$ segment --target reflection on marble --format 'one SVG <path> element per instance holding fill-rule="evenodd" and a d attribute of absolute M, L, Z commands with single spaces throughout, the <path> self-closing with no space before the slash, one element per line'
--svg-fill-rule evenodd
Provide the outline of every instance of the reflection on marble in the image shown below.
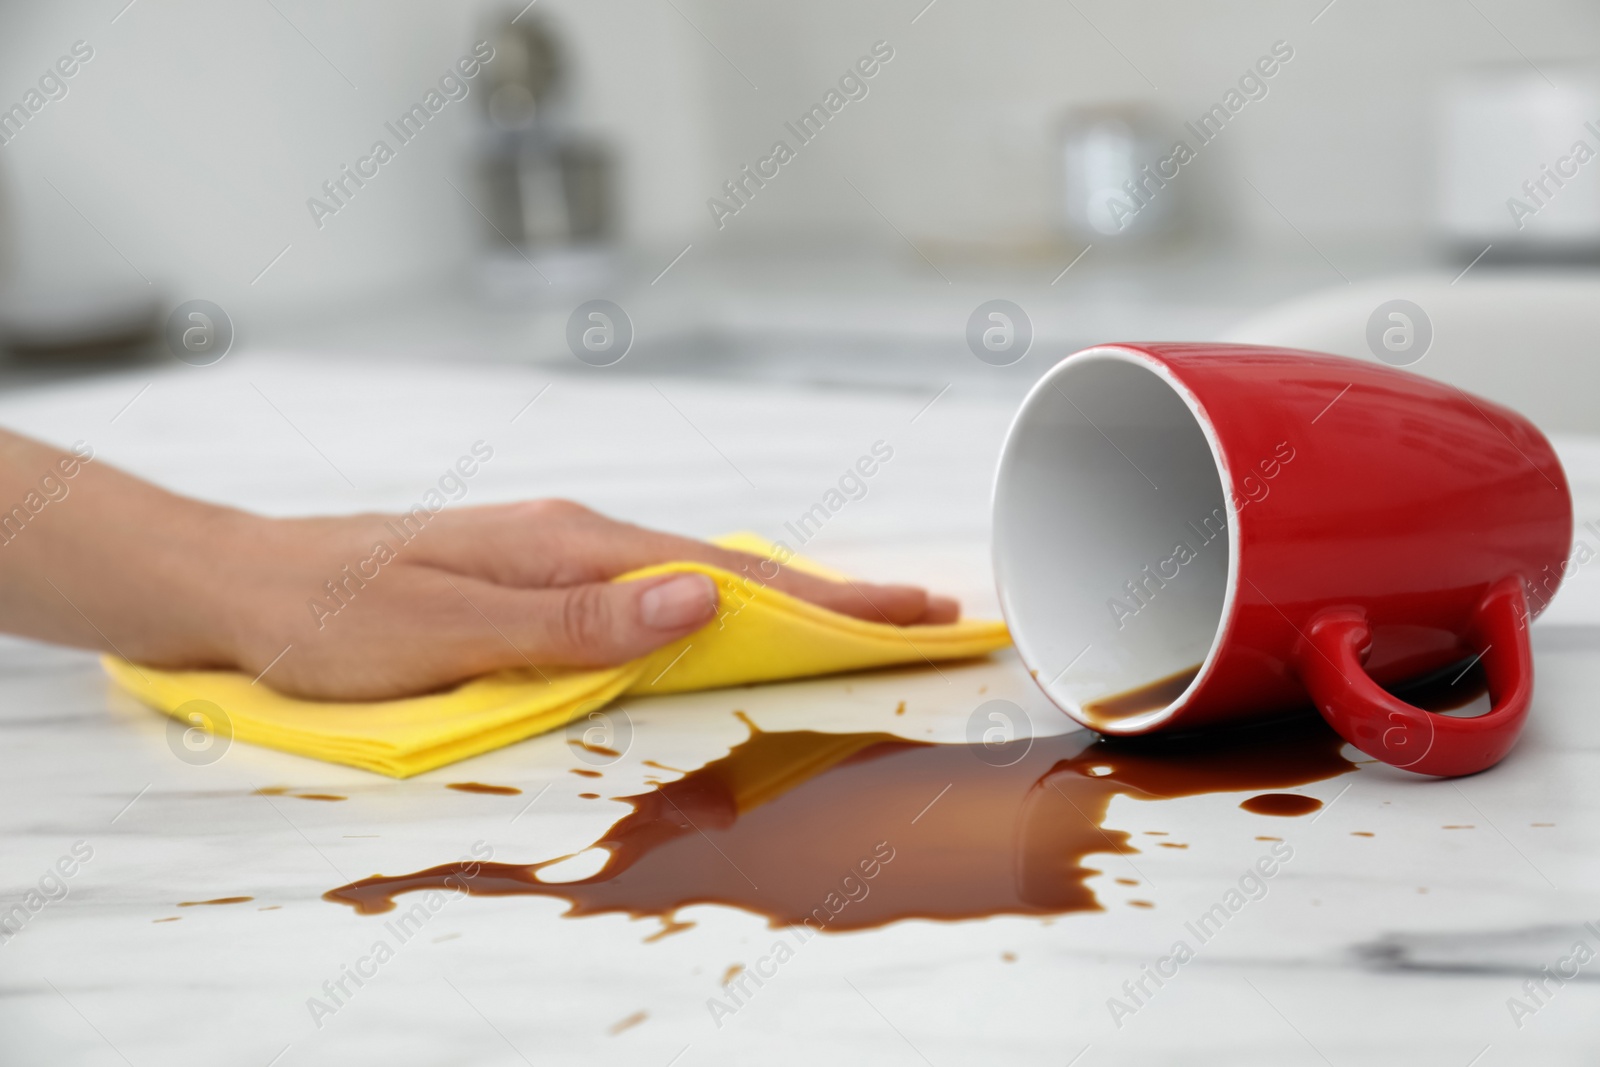
<path fill-rule="evenodd" d="M 1136 856 L 1101 855 L 1090 884 L 1106 910 L 1057 918 L 911 923 L 809 939 L 727 1017 L 708 1008 L 732 965 L 755 966 L 784 935 L 748 913 L 712 906 L 684 909 L 694 927 L 647 944 L 658 922 L 613 916 L 563 920 L 553 899 L 449 899 L 406 937 L 319 898 L 325 889 L 371 873 L 409 871 L 486 848 L 499 860 L 536 861 L 580 850 L 599 836 L 649 780 L 717 758 L 746 735 L 735 708 L 767 729 L 880 730 L 926 740 L 964 740 L 973 709 L 993 697 L 1017 701 L 1040 733 L 1070 726 L 1041 700 L 1015 658 L 638 701 L 627 706 L 633 742 L 596 780 L 561 737 L 542 737 L 403 783 L 238 744 L 211 765 L 185 764 L 169 748 L 166 720 L 110 691 L 91 656 L 13 641 L 0 646 L 0 916 L 34 890 L 42 904 L 0 948 L 0 1061 L 9 1064 L 605 1064 L 1000 1063 L 1471 1063 L 1592 1063 L 1600 988 L 1587 974 L 1558 988 L 1532 1015 L 1512 1016 L 1529 971 L 1556 962 L 1600 915 L 1600 724 L 1590 705 L 1600 661 L 1600 562 L 1582 570 L 1537 630 L 1539 689 L 1528 735 L 1504 765 L 1472 779 L 1434 783 L 1377 765 L 1302 790 L 1328 803 L 1314 820 L 1249 815 L 1232 793 L 1158 802 L 1114 800 L 1107 823 L 1142 842 Z M 897 450 L 867 497 L 839 513 L 805 551 L 832 565 L 888 578 L 932 580 L 992 612 L 985 554 L 987 481 L 1008 408 L 954 389 L 918 415 L 930 398 L 684 383 L 606 382 L 595 375 L 553 380 L 508 369 L 400 369 L 372 364 L 313 366 L 263 358 L 0 398 L 0 422 L 60 440 L 91 439 L 101 455 L 183 490 L 279 513 L 400 506 L 473 439 L 497 444 L 474 501 L 566 494 L 637 520 L 702 535 L 745 526 L 773 537 L 875 439 Z M 1271 845 L 1257 837 L 1282 837 L 1294 852 L 1266 889 L 1201 945 L 1187 931 Z M 1562 443 L 1584 515 L 1600 515 L 1600 445 Z M 1107 1008 L 1184 938 L 1195 956 L 1116 1021 Z M 470 794 L 445 788 L 463 780 L 519 787 L 521 795 Z M 258 794 L 267 786 L 348 797 L 340 803 Z M 307 1003 L 344 983 L 336 1012 L 314 1016 Z M 268 395 L 328 457 L 314 452 L 252 388 Z M 178 903 L 237 896 L 249 902 L 179 909 Z"/>

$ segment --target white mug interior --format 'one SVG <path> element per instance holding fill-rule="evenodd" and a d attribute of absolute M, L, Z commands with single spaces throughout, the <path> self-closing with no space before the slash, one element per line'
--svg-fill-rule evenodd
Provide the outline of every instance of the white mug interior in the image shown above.
<path fill-rule="evenodd" d="M 1197 399 L 1160 363 L 1128 348 L 1104 347 L 1080 352 L 1052 368 L 1033 386 L 1013 421 L 999 463 L 994 494 L 994 564 L 1002 608 L 1021 658 L 1052 702 L 1083 724 L 1106 733 L 1144 733 L 1177 713 L 1209 671 L 1221 642 L 1236 583 L 1237 527 L 1223 456 L 1209 420 Z"/>

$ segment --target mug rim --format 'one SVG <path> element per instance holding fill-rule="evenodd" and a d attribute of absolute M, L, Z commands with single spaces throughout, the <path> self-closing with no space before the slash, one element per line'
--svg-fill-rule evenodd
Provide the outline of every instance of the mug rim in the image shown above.
<path fill-rule="evenodd" d="M 1180 717 L 1212 675 L 1234 626 L 1240 573 L 1239 546 L 1239 513 L 1227 458 L 1212 420 L 1199 399 L 1163 359 L 1130 344 L 1101 344 L 1074 352 L 1054 364 L 1030 387 L 1008 424 L 991 489 L 991 516 L 997 527 L 991 531 L 991 559 L 999 604 L 1019 656 L 1045 698 L 1079 724 L 1102 734 L 1126 736 L 1154 732 Z M 1154 375 L 1182 401 L 1205 438 L 1218 474 L 1227 522 L 1227 573 L 1217 625 L 1206 654 L 1193 678 L 1178 696 L 1165 705 L 1122 718 L 1100 720 L 1084 711 L 1082 705 L 1055 687 L 1071 665 L 1046 682 L 1041 676 L 1042 666 L 1030 652 L 1028 636 L 1016 625 L 1017 613 L 1005 576 L 998 525 L 1001 484 L 1014 461 L 1019 429 L 1030 416 L 1041 396 L 1060 376 L 1083 364 L 1102 361 L 1133 365 Z"/>

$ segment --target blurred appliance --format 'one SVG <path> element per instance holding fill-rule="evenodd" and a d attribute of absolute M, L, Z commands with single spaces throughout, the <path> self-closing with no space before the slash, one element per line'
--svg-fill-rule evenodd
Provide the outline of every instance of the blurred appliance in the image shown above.
<path fill-rule="evenodd" d="M 1132 244 L 1172 234 L 1179 216 L 1181 176 L 1163 178 L 1156 170 L 1170 146 L 1162 142 L 1156 115 L 1143 104 L 1130 103 L 1092 106 L 1071 110 L 1061 123 L 1059 149 L 1062 208 L 1062 219 L 1068 236 L 1077 242 L 1091 244 Z"/>
<path fill-rule="evenodd" d="M 605 143 L 575 129 L 571 119 L 570 68 L 560 43 L 549 23 L 528 11 L 498 24 L 488 35 L 496 58 L 484 66 L 483 129 L 480 141 L 479 175 L 484 195 L 484 211 L 496 233 L 488 233 L 492 288 L 519 290 L 519 277 L 530 270 L 549 281 L 588 285 L 609 273 L 616 222 L 613 156 Z M 504 239 L 516 245 L 516 254 L 504 248 Z"/>
<path fill-rule="evenodd" d="M 14 363 L 76 367 L 146 359 L 153 355 L 160 331 L 162 308 L 161 295 L 151 284 L 76 277 L 51 284 L 23 281 L 21 265 L 16 262 L 13 236 L 16 216 L 5 173 L 0 170 L 0 348 Z"/>
<path fill-rule="evenodd" d="M 159 336 L 163 311 L 160 295 L 148 284 L 81 283 L 25 286 L 0 282 L 0 347 L 4 347 L 13 360 L 37 364 L 77 364 L 139 361 L 150 357 Z"/>
<path fill-rule="evenodd" d="M 1509 254 L 1524 259 L 1600 258 L 1600 71 L 1542 65 L 1540 70 L 1524 65 L 1475 68 L 1462 73 L 1444 89 L 1439 164 L 1439 227 L 1444 242 L 1461 255 L 1473 258 L 1493 243 L 1497 260 Z"/>

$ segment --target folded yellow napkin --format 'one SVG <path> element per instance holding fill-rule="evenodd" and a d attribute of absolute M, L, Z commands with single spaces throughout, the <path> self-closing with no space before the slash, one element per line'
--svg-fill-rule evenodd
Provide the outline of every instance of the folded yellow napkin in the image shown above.
<path fill-rule="evenodd" d="M 399 700 L 364 703 L 319 702 L 283 696 L 237 672 L 156 670 L 109 656 L 102 661 L 110 676 L 137 699 L 171 716 L 192 699 L 209 701 L 224 711 L 235 739 L 404 778 L 555 729 L 622 696 L 643 696 L 775 681 L 879 667 L 978 656 L 1010 643 L 1003 622 L 979 620 L 904 628 L 854 619 L 819 607 L 718 568 L 694 562 L 672 562 L 620 575 L 619 581 L 672 572 L 697 571 L 716 580 L 722 592 L 718 619 L 692 634 L 645 657 L 611 669 L 513 669 L 469 681 L 447 692 Z M 718 544 L 771 557 L 774 547 L 751 535 L 733 535 Z M 784 565 L 821 576 L 837 577 L 815 565 L 792 557 Z"/>

